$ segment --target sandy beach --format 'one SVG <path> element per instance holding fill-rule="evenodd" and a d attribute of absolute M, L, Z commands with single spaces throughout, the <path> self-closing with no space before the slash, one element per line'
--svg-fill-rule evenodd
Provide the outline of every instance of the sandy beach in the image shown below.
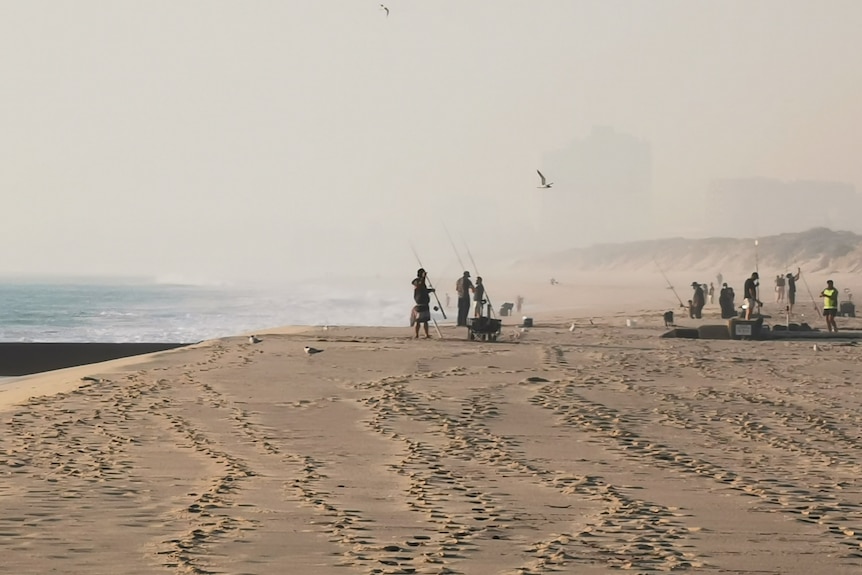
<path fill-rule="evenodd" d="M 0 387 L 0 477 L 2 573 L 149 574 L 419 573 L 436 574 L 654 573 L 849 574 L 862 571 L 862 398 L 859 391 L 860 350 L 849 342 L 764 341 L 662 339 L 661 309 L 642 308 L 601 315 L 536 314 L 534 327 L 523 332 L 508 320 L 499 343 L 469 342 L 462 327 L 442 326 L 444 339 L 412 340 L 410 328 L 290 328 L 269 330 L 256 345 L 240 335 L 159 353 L 72 368 L 14 380 Z M 680 324 L 721 323 L 711 305 L 705 319 Z M 325 351 L 309 358 L 302 350 L 307 344 Z"/>

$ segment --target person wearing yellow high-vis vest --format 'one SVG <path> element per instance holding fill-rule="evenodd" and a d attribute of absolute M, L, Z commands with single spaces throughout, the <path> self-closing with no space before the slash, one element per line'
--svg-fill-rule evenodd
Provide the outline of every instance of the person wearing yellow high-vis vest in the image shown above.
<path fill-rule="evenodd" d="M 835 320 L 838 310 L 838 290 L 834 287 L 832 279 L 827 281 L 827 287 L 819 295 L 824 298 L 823 303 L 823 315 L 826 320 L 828 332 L 836 332 L 838 331 Z"/>

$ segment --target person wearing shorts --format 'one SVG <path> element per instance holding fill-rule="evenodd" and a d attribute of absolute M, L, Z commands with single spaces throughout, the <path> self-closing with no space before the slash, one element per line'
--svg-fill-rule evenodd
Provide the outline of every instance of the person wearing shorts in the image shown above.
<path fill-rule="evenodd" d="M 834 287 L 833 280 L 827 280 L 827 287 L 819 295 L 824 298 L 823 307 L 823 315 L 826 321 L 828 332 L 837 332 L 838 330 L 835 320 L 838 310 L 838 290 Z"/>
<path fill-rule="evenodd" d="M 759 279 L 759 275 L 758 272 L 753 272 L 751 276 L 745 281 L 744 288 L 744 296 L 747 308 L 746 310 L 745 319 L 750 321 L 755 306 L 762 306 L 762 304 L 757 297 L 757 287 Z"/>
<path fill-rule="evenodd" d="M 483 309 L 486 302 L 485 297 L 485 288 L 483 282 L 482 277 L 477 277 L 475 286 L 474 287 L 474 293 L 473 297 L 474 301 L 474 317 L 477 318 L 482 317 Z"/>
<path fill-rule="evenodd" d="M 428 323 L 431 319 L 430 310 L 430 294 L 436 290 L 427 286 L 427 275 L 424 269 L 420 268 L 417 272 L 417 276 L 412 282 L 414 290 L 414 306 L 411 312 L 411 324 L 414 328 L 414 338 L 419 338 L 420 327 L 424 327 L 424 332 L 425 338 L 430 338 Z"/>

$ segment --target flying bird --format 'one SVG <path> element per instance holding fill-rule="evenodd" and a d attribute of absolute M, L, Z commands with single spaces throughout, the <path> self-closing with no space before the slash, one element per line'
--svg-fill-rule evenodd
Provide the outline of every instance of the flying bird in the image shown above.
<path fill-rule="evenodd" d="M 258 338 L 254 335 L 250 335 L 249 338 L 249 343 L 256 344 L 256 343 L 260 343 L 262 340 Z"/>
<path fill-rule="evenodd" d="M 545 177 L 541 172 L 542 171 L 537 170 L 538 175 L 540 176 L 541 182 L 541 186 L 538 187 L 541 188 L 551 188 L 553 184 L 553 182 L 547 182 L 546 178 Z"/>
<path fill-rule="evenodd" d="M 389 8 L 384 5 L 385 4 L 380 4 L 380 8 L 384 11 L 385 11 L 386 16 L 388 17 L 389 13 Z"/>
<path fill-rule="evenodd" d="M 304 350 L 306 354 L 310 356 L 316 354 L 324 352 L 322 351 L 324 350 L 314 348 L 309 346 L 305 346 Z"/>

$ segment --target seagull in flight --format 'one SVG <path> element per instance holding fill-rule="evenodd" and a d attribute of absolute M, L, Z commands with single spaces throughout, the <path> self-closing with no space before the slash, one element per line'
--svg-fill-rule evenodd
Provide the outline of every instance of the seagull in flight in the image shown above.
<path fill-rule="evenodd" d="M 541 172 L 542 171 L 537 170 L 538 175 L 540 176 L 541 182 L 541 186 L 538 187 L 541 188 L 551 188 L 553 184 L 553 182 L 547 182 L 546 178 L 545 177 Z"/>
<path fill-rule="evenodd" d="M 324 351 L 323 350 L 308 346 L 305 346 L 304 350 L 306 354 L 310 356 L 316 354 L 321 353 Z"/>
<path fill-rule="evenodd" d="M 385 4 L 380 4 L 380 8 L 384 11 L 385 11 L 387 18 L 389 14 L 389 8 L 384 5 Z"/>

